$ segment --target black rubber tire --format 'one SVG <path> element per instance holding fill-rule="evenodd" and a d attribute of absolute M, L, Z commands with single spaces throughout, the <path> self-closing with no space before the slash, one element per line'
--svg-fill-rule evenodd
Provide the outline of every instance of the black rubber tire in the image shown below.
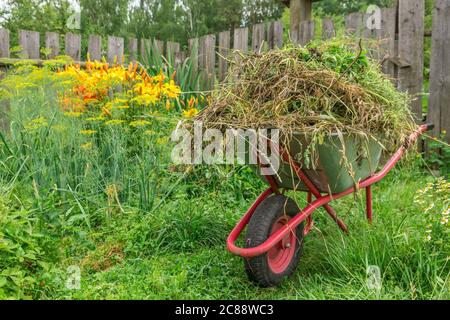
<path fill-rule="evenodd" d="M 268 239 L 272 230 L 272 227 L 279 218 L 286 215 L 292 217 L 298 214 L 300 210 L 295 202 L 291 199 L 283 195 L 273 195 L 266 199 L 258 206 L 248 224 L 245 240 L 246 249 L 258 246 Z M 274 273 L 269 266 L 267 255 L 268 253 L 257 257 L 245 259 L 245 269 L 250 279 L 263 287 L 270 287 L 279 285 L 284 279 L 292 275 L 295 271 L 299 263 L 302 251 L 303 243 L 303 236 L 304 222 L 295 230 L 297 240 L 294 255 L 285 271 L 281 273 Z"/>

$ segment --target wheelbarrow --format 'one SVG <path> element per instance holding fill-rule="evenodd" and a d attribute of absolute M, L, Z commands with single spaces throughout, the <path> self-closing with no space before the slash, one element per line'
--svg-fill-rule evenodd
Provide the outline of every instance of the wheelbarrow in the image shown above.
<path fill-rule="evenodd" d="M 339 138 L 330 136 L 318 151 L 318 163 L 312 170 L 296 159 L 296 152 L 301 152 L 302 146 L 305 142 L 301 134 L 291 140 L 290 145 L 281 146 L 268 139 L 270 150 L 277 153 L 282 161 L 278 175 L 272 175 L 260 161 L 257 170 L 270 186 L 260 195 L 232 231 L 227 240 L 227 247 L 230 252 L 244 258 L 245 268 L 250 279 L 264 287 L 276 286 L 295 272 L 299 263 L 302 251 L 304 237 L 310 233 L 314 223 L 312 214 L 322 206 L 343 232 L 348 233 L 348 228 L 329 203 L 365 188 L 367 220 L 372 224 L 372 193 L 371 186 L 385 177 L 405 153 L 406 149 L 414 144 L 421 134 L 433 129 L 432 123 L 419 127 L 387 162 L 379 172 L 375 173 L 381 154 L 381 148 L 375 143 L 369 143 L 365 155 L 358 154 L 357 141 L 346 139 L 339 145 Z M 284 195 L 284 190 L 307 191 L 307 206 L 301 211 L 294 200 Z M 247 226 L 244 248 L 238 247 L 236 241 Z M 344 155 L 352 165 L 352 174 L 344 167 L 342 159 Z"/>

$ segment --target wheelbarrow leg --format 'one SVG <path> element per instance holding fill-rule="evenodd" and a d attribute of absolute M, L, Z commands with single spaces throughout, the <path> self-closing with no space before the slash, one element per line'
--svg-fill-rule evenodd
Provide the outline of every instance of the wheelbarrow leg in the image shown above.
<path fill-rule="evenodd" d="M 314 224 L 314 222 L 312 216 L 313 215 L 309 215 L 306 221 L 306 225 L 304 229 L 304 235 L 306 236 L 311 231 Z M 312 194 L 313 193 L 309 192 L 307 194 L 307 201 L 308 205 L 312 203 Z"/>
<path fill-rule="evenodd" d="M 373 218 L 373 213 L 372 190 L 370 184 L 366 189 L 366 208 L 367 218 L 370 224 L 372 224 Z"/>

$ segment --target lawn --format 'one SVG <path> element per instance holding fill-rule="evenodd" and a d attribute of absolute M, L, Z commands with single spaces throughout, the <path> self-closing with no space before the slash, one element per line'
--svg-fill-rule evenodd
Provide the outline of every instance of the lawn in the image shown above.
<path fill-rule="evenodd" d="M 419 192 L 435 181 L 421 157 L 411 154 L 384 180 L 374 187 L 374 225 L 367 224 L 362 193 L 336 202 L 335 209 L 350 227 L 350 235 L 344 235 L 321 209 L 316 213 L 314 230 L 306 239 L 299 270 L 278 288 L 262 289 L 248 280 L 241 259 L 227 252 L 225 245 L 227 235 L 265 186 L 247 166 L 174 166 L 170 160 L 171 145 L 168 138 L 180 119 L 194 114 L 192 105 L 202 98 L 181 95 L 175 100 L 159 101 L 150 107 L 141 106 L 149 98 L 123 97 L 123 92 L 114 92 L 109 109 L 99 114 L 61 109 L 61 93 L 67 92 L 66 85 L 74 85 L 55 77 L 53 72 L 22 65 L 20 71 L 7 78 L 5 95 L 10 103 L 10 130 L 0 138 L 0 298 L 71 299 L 450 299 L 448 226 L 435 221 L 441 214 L 440 207 L 432 214 L 426 209 L 430 202 L 438 206 L 448 202 L 448 191 L 440 198 L 433 198 L 436 193 L 434 186 Z M 369 288 L 367 270 L 368 266 L 377 266 L 381 273 L 381 290 Z M 304 194 L 291 194 L 302 207 L 306 202 Z M 80 271 L 80 285 L 73 286 L 73 275 Z"/>

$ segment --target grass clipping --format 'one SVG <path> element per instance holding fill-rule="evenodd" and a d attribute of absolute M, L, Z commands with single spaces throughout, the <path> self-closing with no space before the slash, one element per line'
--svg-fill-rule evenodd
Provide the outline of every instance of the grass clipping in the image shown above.
<path fill-rule="evenodd" d="M 387 151 L 392 151 L 399 147 L 416 128 L 414 120 L 409 108 L 411 99 L 407 94 L 397 91 L 391 80 L 382 73 L 380 65 L 368 57 L 368 53 L 361 48 L 361 44 L 350 44 L 345 39 L 317 44 L 312 44 L 307 47 L 291 46 L 265 53 L 250 53 L 234 52 L 237 57 L 231 68 L 227 80 L 213 96 L 210 105 L 197 116 L 195 120 L 202 121 L 205 128 L 232 129 L 245 129 L 278 128 L 283 136 L 289 136 L 293 132 L 304 132 L 314 141 L 319 141 L 329 134 L 356 134 L 363 137 L 376 139 Z"/>

